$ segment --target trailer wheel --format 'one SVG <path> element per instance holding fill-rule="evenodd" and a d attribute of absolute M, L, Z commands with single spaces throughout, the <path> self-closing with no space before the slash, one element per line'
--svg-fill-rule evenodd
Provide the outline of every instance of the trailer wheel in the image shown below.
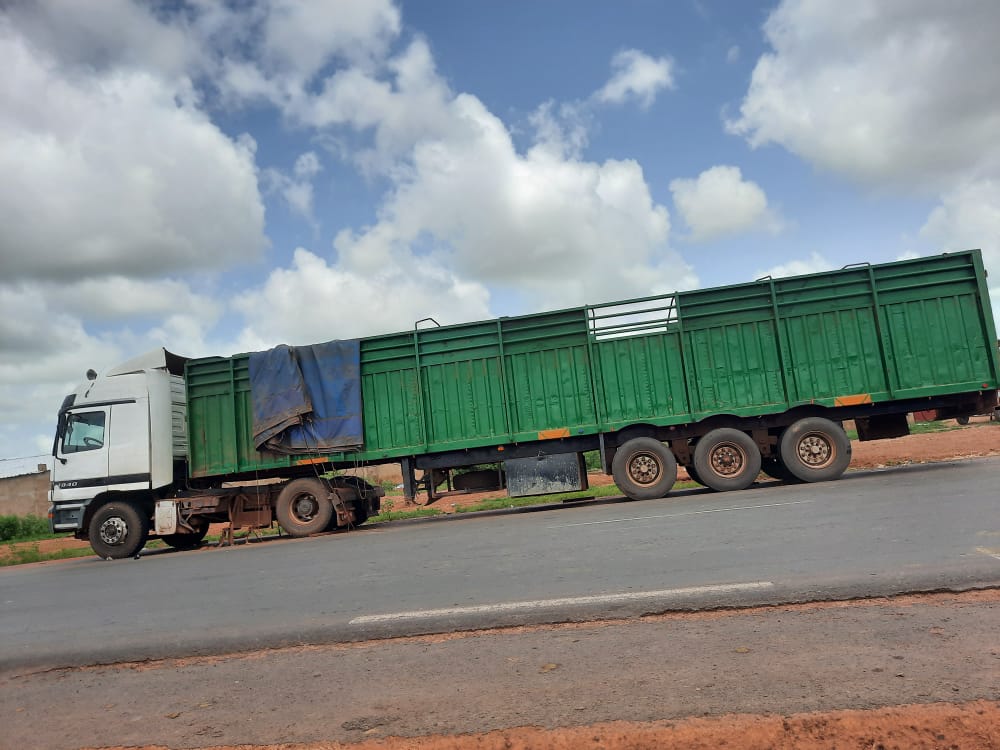
<path fill-rule="evenodd" d="M 629 498 L 635 500 L 651 499 L 664 497 L 676 482 L 677 468 L 676 460 L 667 446 L 653 438 L 641 437 L 629 440 L 617 449 L 612 464 L 612 474 L 618 488 Z"/>
<path fill-rule="evenodd" d="M 189 550 L 198 548 L 205 537 L 209 529 L 209 524 L 205 523 L 202 527 L 197 529 L 194 533 L 179 533 L 164 535 L 159 537 L 164 543 L 178 550 Z"/>
<path fill-rule="evenodd" d="M 842 427 L 828 419 L 817 417 L 800 419 L 787 428 L 782 435 L 779 444 L 780 459 L 785 468 L 794 476 L 803 482 L 815 482 L 832 480 L 840 477 L 846 471 L 851 459 L 851 443 Z"/>
<path fill-rule="evenodd" d="M 116 501 L 108 503 L 97 510 L 91 520 L 88 530 L 88 540 L 95 553 L 102 558 L 121 559 L 132 557 L 143 548 L 148 538 L 151 520 L 138 508 L 130 502 Z"/>
<path fill-rule="evenodd" d="M 761 471 L 768 476 L 774 479 L 788 483 L 798 483 L 800 480 L 787 469 L 777 457 L 766 457 L 762 458 Z"/>
<path fill-rule="evenodd" d="M 321 479 L 304 478 L 292 481 L 282 489 L 278 496 L 275 511 L 276 518 L 281 526 L 291 537 L 303 537 L 326 530 L 333 516 L 333 506 L 329 499 L 329 490 Z"/>
<path fill-rule="evenodd" d="M 695 447 L 693 462 L 696 471 L 704 485 L 717 491 L 727 491 L 744 489 L 752 484 L 760 473 L 761 459 L 760 451 L 756 444 L 745 432 L 732 428 L 716 428 L 699 439 Z"/>

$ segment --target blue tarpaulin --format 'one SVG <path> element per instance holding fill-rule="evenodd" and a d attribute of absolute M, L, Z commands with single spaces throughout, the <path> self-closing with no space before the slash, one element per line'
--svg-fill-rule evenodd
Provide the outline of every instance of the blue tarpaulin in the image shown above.
<path fill-rule="evenodd" d="M 254 444 L 258 449 L 288 454 L 327 452 L 355 449 L 363 447 L 362 410 L 360 379 L 360 347 L 357 339 L 297 347 L 282 345 L 266 351 L 251 353 L 249 357 L 249 370 L 254 422 L 253 426 Z"/>

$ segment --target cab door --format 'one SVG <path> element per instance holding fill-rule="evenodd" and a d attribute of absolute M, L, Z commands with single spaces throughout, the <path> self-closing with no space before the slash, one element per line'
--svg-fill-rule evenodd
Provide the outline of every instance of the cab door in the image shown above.
<path fill-rule="evenodd" d="M 108 434 L 110 419 L 110 406 L 98 407 L 82 407 L 67 413 L 61 431 L 61 438 L 56 447 L 56 460 L 52 469 L 53 501 L 87 500 L 108 484 L 109 462 Z"/>

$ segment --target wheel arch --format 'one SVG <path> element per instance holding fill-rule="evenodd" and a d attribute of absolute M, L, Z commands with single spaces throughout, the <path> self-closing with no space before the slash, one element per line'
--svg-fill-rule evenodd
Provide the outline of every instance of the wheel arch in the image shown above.
<path fill-rule="evenodd" d="M 102 507 L 112 502 L 128 502 L 152 518 L 155 505 L 155 497 L 148 491 L 144 491 L 128 492 L 106 491 L 94 496 L 86 505 L 81 523 L 81 532 L 86 534 L 94 514 Z"/>

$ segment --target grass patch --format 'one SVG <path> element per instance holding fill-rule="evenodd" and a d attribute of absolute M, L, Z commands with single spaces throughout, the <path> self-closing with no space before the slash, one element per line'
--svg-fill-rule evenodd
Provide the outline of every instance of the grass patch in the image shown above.
<path fill-rule="evenodd" d="M 391 509 L 385 510 L 377 515 L 370 517 L 368 523 L 390 521 L 432 516 L 442 515 L 444 511 L 434 508 L 430 508 L 422 507 L 417 509 L 396 511 Z"/>
<path fill-rule="evenodd" d="M 60 537 L 64 534 L 54 534 L 50 531 L 48 520 L 32 515 L 21 517 L 13 515 L 0 515 L 0 542 L 14 542 L 35 541 Z"/>
<path fill-rule="evenodd" d="M 4 567 L 53 560 L 58 560 L 81 557 L 91 556 L 95 553 L 89 548 L 70 548 L 47 553 L 40 552 L 37 544 L 26 547 L 15 547 L 14 544 L 8 544 L 9 554 L 0 558 L 0 567 Z"/>
<path fill-rule="evenodd" d="M 911 434 L 922 434 L 956 430 L 957 429 L 962 429 L 962 426 L 958 425 L 953 419 L 945 421 L 919 422 L 910 425 L 910 430 Z"/>

